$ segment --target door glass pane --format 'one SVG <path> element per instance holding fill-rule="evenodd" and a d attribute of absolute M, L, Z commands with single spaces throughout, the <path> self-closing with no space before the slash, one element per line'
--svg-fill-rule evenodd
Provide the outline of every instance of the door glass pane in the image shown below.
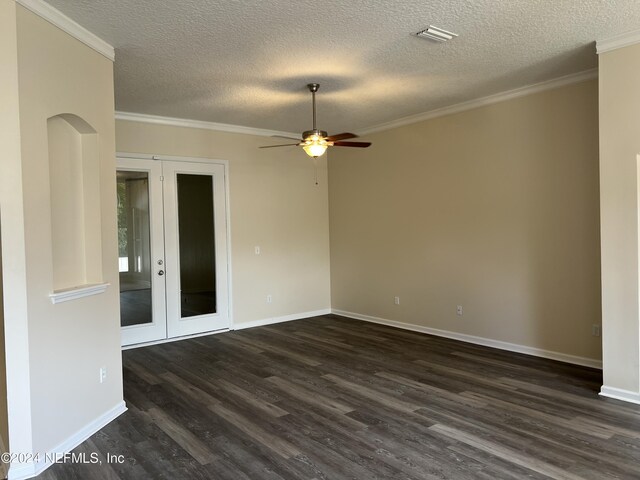
<path fill-rule="evenodd" d="M 187 174 L 177 174 L 178 219 L 181 303 L 181 318 L 199 315 L 216 313 L 215 245 L 214 228 L 213 177 L 209 175 Z"/>
<path fill-rule="evenodd" d="M 117 171 L 117 195 L 119 267 L 120 285 L 121 327 L 150 323 L 153 321 L 152 316 L 150 234 L 149 193 L 148 172 L 122 171 Z"/>

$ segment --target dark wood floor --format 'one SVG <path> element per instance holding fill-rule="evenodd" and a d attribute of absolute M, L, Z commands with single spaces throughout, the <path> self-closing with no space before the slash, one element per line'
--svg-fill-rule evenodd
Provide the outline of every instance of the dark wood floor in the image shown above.
<path fill-rule="evenodd" d="M 250 480 L 267 479 L 523 479 L 640 479 L 640 407 L 597 396 L 602 377 L 599 371 L 332 316 L 327 316 L 138 349 L 124 352 L 125 399 L 130 410 L 79 447 L 76 452 L 124 455 L 125 463 L 97 466 L 57 464 L 39 477 L 48 480 L 79 479 L 214 479 Z"/>

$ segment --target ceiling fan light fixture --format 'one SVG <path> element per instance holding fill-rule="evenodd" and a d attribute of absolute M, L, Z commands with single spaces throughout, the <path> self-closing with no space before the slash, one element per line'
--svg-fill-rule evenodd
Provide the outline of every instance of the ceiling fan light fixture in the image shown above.
<path fill-rule="evenodd" d="M 260 148 L 269 148 L 291 146 L 301 146 L 307 155 L 313 158 L 321 157 L 326 151 L 328 147 L 347 147 L 366 148 L 370 146 L 371 142 L 356 142 L 344 141 L 353 138 L 358 138 L 355 134 L 346 132 L 328 136 L 327 132 L 316 128 L 316 106 L 315 95 L 319 88 L 319 84 L 314 83 L 306 85 L 312 95 L 313 129 L 302 132 L 302 139 L 296 143 L 292 143 L 281 145 L 268 145 L 258 147 Z M 286 138 L 292 140 L 298 139 L 287 136 Z"/>
<path fill-rule="evenodd" d="M 324 137 L 317 134 L 313 134 L 306 137 L 301 144 L 304 150 L 308 156 L 315 158 L 322 156 L 324 154 L 328 147 L 333 145 L 333 143 L 327 141 Z"/>
<path fill-rule="evenodd" d="M 305 152 L 306 152 L 308 156 L 315 158 L 322 156 L 325 152 L 327 148 L 327 145 L 315 144 L 312 144 L 308 145 L 304 145 L 303 148 Z"/>

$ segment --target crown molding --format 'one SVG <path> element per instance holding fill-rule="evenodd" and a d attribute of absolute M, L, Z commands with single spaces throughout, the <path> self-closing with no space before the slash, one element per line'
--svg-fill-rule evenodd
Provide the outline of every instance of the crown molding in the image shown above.
<path fill-rule="evenodd" d="M 473 109 L 513 99 L 556 88 L 597 78 L 598 74 L 598 69 L 589 70 L 526 86 L 492 95 L 417 114 L 405 117 L 368 128 L 359 130 L 360 135 L 364 135 L 395 128 Z"/>
<path fill-rule="evenodd" d="M 160 125 L 202 129 L 233 133 L 270 137 L 273 136 L 282 136 L 299 138 L 301 133 L 296 133 L 263 129 L 236 125 L 194 120 L 135 113 L 116 111 L 115 116 L 116 120 L 122 120 Z"/>
<path fill-rule="evenodd" d="M 597 78 L 598 74 L 597 68 L 523 87 L 481 98 L 402 118 L 360 130 L 359 134 L 364 135 L 386 130 L 468 110 L 560 87 Z M 299 133 L 270 130 L 227 124 L 135 113 L 117 111 L 115 115 L 116 120 L 122 120 L 160 125 L 202 129 L 261 136 L 272 136 L 299 137 Z"/>
<path fill-rule="evenodd" d="M 114 47 L 109 44 L 65 15 L 61 12 L 42 0 L 15 0 L 16 2 L 47 21 L 96 51 L 112 61 L 115 61 L 115 54 Z"/>
<path fill-rule="evenodd" d="M 622 33 L 608 38 L 596 41 L 596 50 L 597 54 L 601 54 L 610 51 L 624 47 L 640 43 L 640 29 L 628 32 Z"/>

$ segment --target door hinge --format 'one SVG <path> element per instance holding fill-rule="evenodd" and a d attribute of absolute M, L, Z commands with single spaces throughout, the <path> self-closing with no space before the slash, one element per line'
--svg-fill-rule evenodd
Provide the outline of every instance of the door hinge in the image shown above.
<path fill-rule="evenodd" d="M 164 181 L 164 176 L 160 176 L 160 181 Z"/>

